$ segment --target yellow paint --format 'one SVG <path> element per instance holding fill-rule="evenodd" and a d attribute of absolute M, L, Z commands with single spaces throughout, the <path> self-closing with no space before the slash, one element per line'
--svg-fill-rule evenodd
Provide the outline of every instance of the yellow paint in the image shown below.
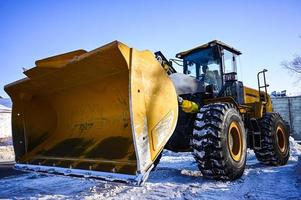
<path fill-rule="evenodd" d="M 199 111 L 199 107 L 198 104 L 197 104 L 194 102 L 187 100 L 183 100 L 182 104 L 180 105 L 183 111 L 187 113 L 197 113 Z"/>
<path fill-rule="evenodd" d="M 58 55 L 51 57 L 46 58 L 41 60 L 37 60 L 35 63 L 37 67 L 44 68 L 57 68 L 61 67 L 69 62 L 70 62 L 75 59 L 76 59 L 76 57 L 80 56 L 88 52 L 84 50 L 77 50 L 75 51 L 74 51 Z M 36 69 L 38 68 L 34 68 L 32 69 Z"/>
<path fill-rule="evenodd" d="M 238 124 L 236 121 L 232 121 L 229 127 L 228 133 L 228 137 L 227 142 L 229 151 L 231 156 L 233 160 L 237 162 L 241 160 L 243 148 L 242 134 Z"/>
<path fill-rule="evenodd" d="M 178 114 L 178 108 L 175 88 L 166 73 L 151 52 L 132 49 L 119 42 L 115 41 L 90 52 L 80 51 L 72 52 L 35 62 L 37 66 L 24 73 L 29 77 L 8 85 L 4 88 L 13 100 L 12 123 L 14 146 L 16 153 L 16 160 L 20 163 L 38 164 L 65 167 L 130 174 L 136 174 L 137 170 L 145 172 L 160 152 L 175 128 Z M 151 152 L 149 160 L 143 157 L 141 153 L 143 150 Z M 146 133 L 148 145 L 141 145 L 144 141 L 141 136 Z"/>
<path fill-rule="evenodd" d="M 167 74 L 160 64 L 155 58 L 152 52 L 148 51 L 143 51 L 139 52 L 134 49 L 130 53 L 133 57 L 131 65 L 132 65 L 130 74 L 131 88 L 131 110 L 133 118 L 134 131 L 137 136 L 143 134 L 146 130 L 149 138 L 150 147 L 158 147 L 156 148 L 150 148 L 150 153 L 151 159 L 153 162 L 173 132 L 177 121 L 178 111 L 178 107 L 176 91 L 171 80 L 169 78 Z M 165 124 L 165 129 L 157 128 Z M 153 164 L 150 161 L 145 166 Z M 165 136 L 160 139 L 158 138 L 163 134 Z M 162 145 L 154 144 L 157 141 Z M 162 133 L 157 133 L 159 129 Z M 172 117 L 168 117 L 168 115 L 172 115 Z M 142 157 L 147 155 L 141 155 Z M 163 120 L 161 125 L 161 120 Z"/>
<path fill-rule="evenodd" d="M 281 152 L 284 153 L 287 149 L 288 148 L 287 145 L 288 143 L 284 128 L 282 126 L 278 126 L 276 130 L 277 142 L 278 147 Z"/>
<path fill-rule="evenodd" d="M 256 118 L 257 119 L 262 117 L 265 109 L 265 112 L 271 112 L 273 111 L 272 104 L 270 97 L 267 93 L 266 97 L 267 95 L 267 102 L 261 102 L 260 99 L 258 90 L 253 89 L 248 87 L 244 87 L 244 99 L 245 105 L 250 106 L 252 109 L 251 116 Z M 261 92 L 261 95 L 264 95 L 264 92 Z"/>
<path fill-rule="evenodd" d="M 244 104 L 240 105 L 238 105 L 234 98 L 229 96 L 202 100 L 205 104 L 222 102 L 226 102 L 234 104 L 239 110 L 242 114 L 248 113 L 249 116 L 258 119 L 262 118 L 264 112 L 273 112 L 272 104 L 270 96 L 268 94 L 266 95 L 267 99 L 267 102 L 261 102 L 259 98 L 259 91 L 248 87 L 244 87 Z M 261 92 L 262 97 L 264 94 L 264 92 Z"/>

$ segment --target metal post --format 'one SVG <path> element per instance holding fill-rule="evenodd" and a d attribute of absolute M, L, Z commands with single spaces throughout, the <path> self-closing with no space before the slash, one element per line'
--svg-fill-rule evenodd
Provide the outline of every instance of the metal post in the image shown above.
<path fill-rule="evenodd" d="M 290 132 L 293 133 L 294 133 L 292 124 L 292 120 L 291 107 L 291 101 L 289 97 L 288 98 L 288 105 L 289 119 Z"/>
<path fill-rule="evenodd" d="M 267 89 L 266 78 L 265 74 L 266 70 L 263 70 L 264 83 L 265 93 L 264 98 L 265 96 L 265 102 L 267 102 Z"/>

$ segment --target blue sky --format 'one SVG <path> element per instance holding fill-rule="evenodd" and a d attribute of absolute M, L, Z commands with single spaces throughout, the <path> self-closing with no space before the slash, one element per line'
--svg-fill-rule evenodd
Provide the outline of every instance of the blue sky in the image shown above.
<path fill-rule="evenodd" d="M 188 49 L 215 39 L 221 40 L 235 47 L 243 52 L 240 59 L 238 75 L 245 85 L 257 88 L 256 73 L 264 67 L 269 70 L 267 80 L 270 85 L 269 91 L 286 89 L 291 93 L 301 92 L 301 85 L 296 84 L 292 74 L 288 73 L 280 64 L 283 60 L 291 59 L 293 55 L 301 53 L 301 1 L 209 1 L 182 1 L 178 0 L 170 1 L 166 0 L 156 1 L 133 1 L 125 0 L 121 1 L 107 0 L 100 1 L 35 0 L 20 1 L 6 0 L 0 0 L 0 96 L 7 97 L 3 89 L 3 85 L 24 77 L 22 67 L 27 68 L 34 67 L 35 60 L 78 49 L 91 50 L 114 40 L 119 40 L 140 50 L 147 49 L 154 51 L 161 50 L 167 57 L 172 58 L 178 52 Z"/>

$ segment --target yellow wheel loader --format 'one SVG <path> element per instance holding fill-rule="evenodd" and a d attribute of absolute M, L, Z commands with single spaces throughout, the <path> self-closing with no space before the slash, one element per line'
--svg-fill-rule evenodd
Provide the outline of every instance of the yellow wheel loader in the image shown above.
<path fill-rule="evenodd" d="M 264 70 L 258 73 L 258 91 L 244 86 L 236 77 L 237 59 L 241 52 L 217 40 L 177 54 L 175 59 L 168 61 L 161 52 L 140 51 L 115 41 L 92 51 L 79 50 L 36 61 L 36 66 L 24 72 L 27 77 L 5 86 L 5 90 L 13 100 L 12 117 L 12 131 L 17 169 L 58 174 L 91 177 L 112 181 L 122 181 L 138 185 L 144 182 L 153 168 L 159 161 L 164 148 L 175 152 L 192 151 L 200 169 L 204 177 L 229 180 L 239 178 L 243 173 L 246 162 L 246 148 L 253 149 L 259 161 L 268 165 L 286 165 L 289 155 L 289 128 L 279 114 L 273 112 L 271 100 L 268 94 Z M 177 63 L 183 67 L 183 73 L 177 73 L 171 63 Z"/>

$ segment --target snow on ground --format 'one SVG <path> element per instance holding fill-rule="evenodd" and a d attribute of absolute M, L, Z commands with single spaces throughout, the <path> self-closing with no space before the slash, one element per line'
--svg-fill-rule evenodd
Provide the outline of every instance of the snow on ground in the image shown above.
<path fill-rule="evenodd" d="M 108 183 L 98 180 L 32 173 L 28 173 L 16 176 L 12 176 L 0 179 L 0 198 L 53 199 L 158 199 L 301 199 L 301 174 L 298 175 L 298 171 L 297 166 L 301 167 L 301 160 L 297 161 L 299 156 L 301 159 L 301 146 L 291 139 L 291 156 L 287 165 L 278 167 L 268 167 L 258 163 L 253 152 L 249 150 L 247 164 L 245 172 L 241 179 L 231 182 L 217 181 L 204 179 L 199 171 L 193 158 L 190 153 L 174 153 L 169 151 L 165 151 L 160 163 L 155 171 L 151 172 L 150 176 L 146 183 L 140 187 L 136 187 L 115 183 Z"/>

